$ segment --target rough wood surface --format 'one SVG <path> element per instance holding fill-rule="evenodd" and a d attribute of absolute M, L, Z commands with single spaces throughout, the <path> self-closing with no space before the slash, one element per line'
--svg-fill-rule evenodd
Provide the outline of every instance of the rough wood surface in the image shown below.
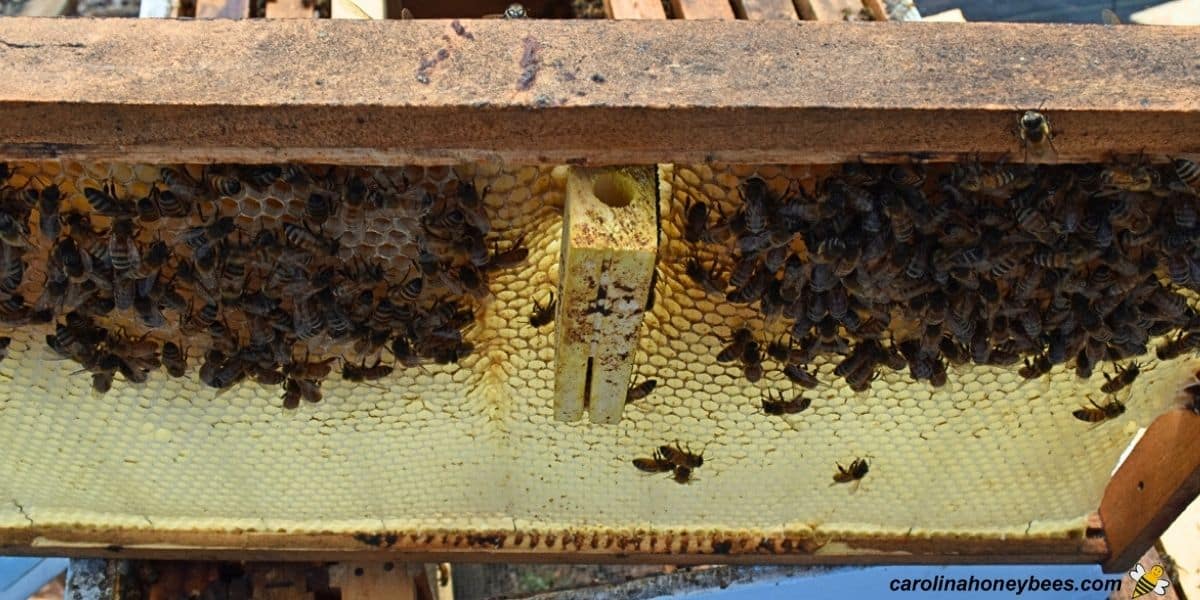
<path fill-rule="evenodd" d="M 733 20 L 735 16 L 729 0 L 671 0 L 672 7 L 675 17 L 679 19 L 696 20 Z"/>
<path fill-rule="evenodd" d="M 648 164 L 663 162 L 823 163 L 870 157 L 909 160 L 908 153 L 1019 154 L 1016 107 L 1042 107 L 1054 126 L 1058 161 L 1095 160 L 1111 153 L 1159 155 L 1200 152 L 1200 34 L 1189 28 L 957 24 L 914 27 L 891 23 L 831 24 L 779 21 L 466 21 L 220 20 L 82 19 L 60 20 L 11 18 L 0 23 L 0 159 L 60 156 L 141 161 L 399 163 L 447 164 L 465 160 L 500 159 L 511 163 Z"/>
<path fill-rule="evenodd" d="M 604 0 L 606 15 L 611 19 L 666 19 L 666 13 L 660 0 Z"/>
<path fill-rule="evenodd" d="M 1186 410 L 1171 410 L 1155 420 L 1115 473 L 1106 488 L 1100 507 L 1100 514 L 1112 554 L 1103 566 L 1107 572 L 1127 571 L 1200 493 L 1200 416 Z"/>
<path fill-rule="evenodd" d="M 795 20 L 799 18 L 792 0 L 733 0 L 734 7 L 738 18 L 753 20 Z"/>

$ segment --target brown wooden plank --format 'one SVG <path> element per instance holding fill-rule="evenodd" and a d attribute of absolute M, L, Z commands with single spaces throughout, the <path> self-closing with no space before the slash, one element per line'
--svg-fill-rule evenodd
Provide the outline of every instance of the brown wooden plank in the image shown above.
<path fill-rule="evenodd" d="M 857 14 L 864 7 L 859 0 L 795 0 L 796 8 L 803 19 L 821 21 L 842 21 L 847 20 L 847 16 Z"/>
<path fill-rule="evenodd" d="M 304 0 L 268 0 L 265 7 L 266 18 L 312 18 L 316 15 L 313 6 L 305 6 Z"/>
<path fill-rule="evenodd" d="M 611 19 L 666 19 L 665 11 L 660 0 L 604 0 L 606 15 Z"/>
<path fill-rule="evenodd" d="M 675 18 L 691 20 L 731 20 L 735 18 L 734 12 L 729 0 L 670 0 Z"/>
<path fill-rule="evenodd" d="M 880 21 L 884 21 L 888 20 L 888 17 L 886 9 L 882 0 L 862 0 L 862 6 L 870 15 L 873 20 Z"/>
<path fill-rule="evenodd" d="M 1155 420 L 1113 476 L 1106 488 L 1099 511 L 1112 554 L 1104 564 L 1105 571 L 1117 572 L 1129 569 L 1200 493 L 1200 416 L 1182 408 L 1165 413 Z"/>
<path fill-rule="evenodd" d="M 438 164 L 499 159 L 512 163 L 649 164 L 664 162 L 825 163 L 866 158 L 908 161 L 908 153 L 1019 155 L 1016 107 L 1042 107 L 1055 129 L 1056 161 L 1103 159 L 1114 153 L 1155 157 L 1200 152 L 1200 36 L 1195 29 L 976 23 L 914 27 L 888 23 L 854 25 L 769 21 L 734 24 L 706 21 L 417 21 L 265 20 L 256 21 L 68 20 L 9 18 L 0 24 L 0 142 L 0 159 L 54 156 L 158 162 L 301 162 Z M 205 68 L 176 68 L 196 61 L 199 47 Z M 1053 62 L 1016 60 L 1054 54 Z"/>
<path fill-rule="evenodd" d="M 196 0 L 195 17 L 199 19 L 244 19 L 249 18 L 250 10 L 249 0 Z"/>
<path fill-rule="evenodd" d="M 383 532 L 353 535 L 241 531 L 237 532 L 98 529 L 93 528 L 32 526 L 0 529 L 0 553 L 189 560 L 386 561 L 415 563 L 438 562 L 537 562 L 647 564 L 854 564 L 1099 563 L 1109 554 L 1103 538 L 1082 534 L 1050 538 L 979 538 L 959 535 L 887 536 L 856 535 L 832 538 L 775 535 L 764 538 L 762 532 L 728 531 L 613 532 L 605 530 L 481 531 Z"/>
<path fill-rule="evenodd" d="M 792 0 L 733 0 L 734 9 L 738 18 L 752 20 L 795 20 L 799 18 Z"/>

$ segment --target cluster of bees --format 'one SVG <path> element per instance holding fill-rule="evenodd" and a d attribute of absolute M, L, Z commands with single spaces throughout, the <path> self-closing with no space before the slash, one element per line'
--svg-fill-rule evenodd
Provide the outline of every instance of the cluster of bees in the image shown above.
<path fill-rule="evenodd" d="M 936 387 L 946 384 L 947 365 L 969 363 L 1017 368 L 1023 378 L 1034 379 L 1065 363 L 1082 379 L 1090 378 L 1103 362 L 1128 361 L 1147 352 L 1153 336 L 1176 335 L 1155 350 L 1159 359 L 1170 359 L 1200 348 L 1200 318 L 1180 290 L 1200 291 L 1200 196 L 1200 165 L 1182 158 L 1157 166 L 1140 159 L 1103 165 L 984 165 L 974 159 L 936 171 L 921 165 L 876 166 L 853 162 L 807 189 L 797 185 L 775 194 L 761 178 L 747 178 L 740 186 L 741 204 L 728 216 L 717 206 L 689 198 L 685 206 L 684 238 L 698 251 L 686 259 L 686 274 L 708 293 L 731 303 L 757 306 L 766 321 L 790 323 L 787 338 L 767 341 L 745 327 L 736 330 L 716 359 L 739 364 L 746 379 L 755 383 L 765 375 L 764 359 L 774 359 L 783 376 L 807 390 L 820 385 L 813 364 L 818 357 L 837 361 L 833 372 L 856 391 L 866 391 L 884 366 Z M 802 393 L 792 398 L 765 396 L 761 408 L 769 415 L 795 414 L 811 405 Z M 1094 423 L 1121 415 L 1125 406 L 1114 398 L 1074 412 L 1078 419 Z M 1102 391 L 1112 396 L 1135 381 L 1141 365 L 1125 362 L 1106 378 Z M 1022 142 L 1049 145 L 1051 137 L 1035 128 Z M 732 256 L 731 264 L 715 259 L 706 264 L 702 256 Z"/>
<path fill-rule="evenodd" d="M 638 458 L 633 460 L 634 466 L 641 471 L 649 473 L 670 473 L 673 480 L 681 484 L 686 484 L 691 481 L 695 470 L 702 466 L 704 461 L 703 452 L 695 453 L 677 443 L 663 445 L 656 449 L 650 458 Z"/>
<path fill-rule="evenodd" d="M 82 190 L 91 212 L 67 211 L 59 186 L 33 180 L 20 188 L 7 185 L 8 168 L 0 176 L 0 324 L 55 323 L 45 341 L 54 353 L 77 362 L 92 375 L 95 391 L 108 392 L 117 373 L 131 383 L 145 382 L 149 372 L 163 366 L 172 377 L 187 375 L 189 354 L 200 356 L 198 375 L 203 384 L 223 390 L 247 380 L 281 388 L 284 408 L 322 400 L 321 383 L 340 361 L 343 380 L 374 382 L 401 368 L 455 363 L 474 350 L 462 331 L 475 321 L 474 302 L 487 297 L 489 274 L 524 262 L 528 252 L 519 241 L 504 250 L 486 241 L 491 229 L 480 194 L 471 183 L 460 181 L 450 194 L 434 194 L 420 186 L 385 187 L 369 174 L 291 166 L 205 167 L 198 177 L 186 168 L 165 167 L 145 198 L 121 197 L 111 183 Z M 287 215 L 276 225 L 239 223 L 237 214 L 222 214 L 222 200 L 283 185 L 297 191 L 302 216 Z M 378 211 L 404 226 L 405 251 L 390 260 L 364 255 L 342 242 L 362 239 L 368 215 Z M 45 280 L 40 296 L 30 301 L 16 292 L 24 277 L 26 253 L 44 249 Z M 340 349 L 339 356 L 312 358 L 309 348 Z M 343 225 L 340 235 L 330 235 L 325 227 L 335 217 Z M 30 220 L 35 221 L 42 244 L 31 244 Z M 129 326 L 145 331 L 140 336 L 127 333 Z"/>

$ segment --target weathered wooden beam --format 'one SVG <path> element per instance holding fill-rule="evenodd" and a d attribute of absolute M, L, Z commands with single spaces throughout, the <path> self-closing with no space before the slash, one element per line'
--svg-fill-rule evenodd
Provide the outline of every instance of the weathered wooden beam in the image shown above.
<path fill-rule="evenodd" d="M 660 0 L 604 0 L 606 15 L 611 19 L 666 19 L 666 13 Z"/>
<path fill-rule="evenodd" d="M 799 18 L 796 8 L 791 0 L 732 0 L 738 18 L 753 20 L 795 20 Z"/>
<path fill-rule="evenodd" d="M 0 25 L 0 159 L 55 156 L 149 161 L 264 162 L 288 160 L 358 164 L 403 163 L 443 164 L 466 160 L 499 159 L 512 163 L 647 164 L 662 162 L 820 163 L 882 156 L 907 161 L 909 153 L 1021 155 L 1016 137 L 1017 107 L 1042 109 L 1053 124 L 1058 161 L 1096 160 L 1112 153 L 1160 155 L 1200 152 L 1200 36 L 1196 29 L 1005 24 L 939 24 L 919 28 L 887 23 L 829 24 L 781 21 L 420 21 L 268 20 L 264 21 L 50 20 L 10 18 Z"/>
<path fill-rule="evenodd" d="M 719 20 L 731 20 L 735 18 L 734 12 L 729 0 L 671 0 L 672 9 L 676 18 L 694 20 L 712 19 Z"/>
<path fill-rule="evenodd" d="M 1188 410 L 1179 409 L 1170 411 L 1155 419 L 1108 483 L 1099 510 L 1112 554 L 1104 564 L 1106 572 L 1117 572 L 1129 569 L 1200 493 L 1200 417 Z"/>

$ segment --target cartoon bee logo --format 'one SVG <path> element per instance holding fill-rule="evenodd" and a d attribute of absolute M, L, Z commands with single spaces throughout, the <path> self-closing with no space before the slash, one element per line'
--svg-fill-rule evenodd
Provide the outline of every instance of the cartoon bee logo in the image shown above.
<path fill-rule="evenodd" d="M 1169 579 L 1164 576 L 1165 572 L 1165 568 L 1160 564 L 1156 564 L 1147 571 L 1140 563 L 1128 574 L 1136 583 L 1135 587 L 1131 598 L 1137 598 L 1146 594 L 1152 591 L 1159 596 L 1165 596 L 1167 587 L 1170 585 Z"/>

